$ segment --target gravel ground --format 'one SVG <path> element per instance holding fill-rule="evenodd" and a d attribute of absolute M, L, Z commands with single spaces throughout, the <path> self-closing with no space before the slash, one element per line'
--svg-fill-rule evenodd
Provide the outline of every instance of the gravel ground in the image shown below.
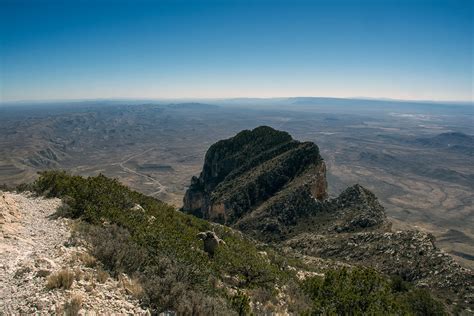
<path fill-rule="evenodd" d="M 97 315 L 104 315 L 149 314 L 139 307 L 138 300 L 133 298 L 129 288 L 130 280 L 126 275 L 122 275 L 119 280 L 106 276 L 104 281 L 104 273 L 98 264 L 92 264 L 86 248 L 77 244 L 70 243 L 72 221 L 64 218 L 55 219 L 53 215 L 61 204 L 60 199 L 48 199 L 40 198 L 27 194 L 19 194 L 0 191 L 0 315 L 27 314 L 63 314 L 67 303 L 74 299 L 76 303 L 78 314 Z M 74 280 L 72 286 L 68 289 L 48 289 L 46 285 L 48 277 L 63 269 L 67 269 L 74 274 Z"/>

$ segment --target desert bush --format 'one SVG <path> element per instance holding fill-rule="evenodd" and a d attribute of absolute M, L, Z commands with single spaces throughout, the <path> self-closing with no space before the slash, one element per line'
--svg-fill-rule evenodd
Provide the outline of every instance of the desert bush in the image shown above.
<path fill-rule="evenodd" d="M 304 288 L 313 301 L 313 314 L 335 314 L 342 315 L 365 314 L 393 314 L 434 315 L 445 315 L 444 306 L 433 299 L 428 292 L 407 285 L 397 278 L 391 280 L 371 268 L 357 267 L 351 270 L 345 268 L 328 271 L 324 278 L 316 277 L 307 279 L 304 283 Z"/>
<path fill-rule="evenodd" d="M 408 291 L 410 287 L 408 282 L 404 281 L 402 277 L 398 275 L 395 275 L 391 277 L 390 283 L 391 291 L 395 293 L 398 292 L 404 292 Z"/>
<path fill-rule="evenodd" d="M 79 294 L 75 294 L 64 304 L 63 309 L 63 314 L 67 316 L 74 316 L 78 315 L 80 309 L 81 309 L 83 301 L 83 297 Z"/>
<path fill-rule="evenodd" d="M 231 297 L 231 304 L 235 311 L 236 310 L 239 316 L 243 316 L 249 314 L 250 310 L 250 298 L 246 294 L 239 290 L 236 294 Z"/>
<path fill-rule="evenodd" d="M 291 279 L 286 283 L 286 287 L 284 293 L 288 298 L 288 312 L 292 315 L 306 315 L 311 309 L 311 301 L 308 296 L 305 292 L 301 285 L 301 281 L 295 279 Z"/>
<path fill-rule="evenodd" d="M 109 277 L 109 275 L 105 270 L 100 267 L 99 267 L 96 272 L 96 277 L 98 282 L 101 283 L 105 283 Z"/>
<path fill-rule="evenodd" d="M 124 272 L 129 274 L 138 271 L 147 265 L 147 263 L 150 259 L 147 250 L 132 240 L 128 229 L 114 225 L 100 226 L 83 225 L 79 228 L 85 238 L 92 246 L 91 252 L 95 258 L 99 259 L 106 269 L 117 274 Z"/>
<path fill-rule="evenodd" d="M 120 284 L 127 294 L 131 295 L 133 298 L 138 299 L 142 299 L 144 295 L 144 291 L 142 286 L 137 278 L 128 278 L 125 274 L 124 276 L 123 274 L 119 276 L 119 282 Z"/>
<path fill-rule="evenodd" d="M 75 279 L 76 281 L 80 281 L 83 278 L 84 274 L 82 270 L 78 267 L 76 267 L 74 271 Z"/>
<path fill-rule="evenodd" d="M 182 314 L 216 314 L 212 311 L 225 311 L 225 315 L 231 313 L 228 307 L 234 306 L 234 312 L 242 312 L 242 306 L 236 303 L 238 298 L 233 299 L 211 285 L 217 280 L 227 286 L 235 286 L 249 293 L 257 289 L 268 289 L 298 281 L 293 273 L 287 269 L 290 259 L 273 251 L 267 246 L 257 246 L 255 242 L 223 226 L 212 225 L 206 221 L 177 211 L 172 207 L 156 199 L 131 190 L 117 181 L 101 175 L 87 178 L 72 176 L 60 171 L 41 172 L 39 179 L 29 186 L 34 192 L 50 197 L 61 197 L 67 208 L 66 216 L 83 219 L 84 224 L 76 228 L 91 246 L 90 253 L 114 276 L 124 273 L 137 276 L 137 281 L 144 290 L 142 301 L 158 313 L 170 309 Z M 410 291 L 401 291 L 403 284 L 392 282 L 371 270 L 357 269 L 353 271 L 329 271 L 325 279 L 311 278 L 302 287 L 306 295 L 290 290 L 289 295 L 299 294 L 293 301 L 304 307 L 306 299 L 310 302 L 315 313 L 347 313 L 355 311 L 362 313 L 384 313 L 392 311 L 428 311 L 440 307 L 423 294 Z M 213 230 L 226 243 L 218 248 L 212 259 L 203 251 L 203 242 L 195 237 L 199 232 Z M 56 275 L 51 281 L 51 287 L 65 287 Z M 303 269 L 305 264 L 295 259 L 290 265 Z M 261 256 L 260 250 L 265 250 L 269 255 Z M 237 280 L 236 284 L 225 283 Z M 137 211 L 136 205 L 142 206 Z M 265 294 L 274 294 L 270 291 Z"/>
<path fill-rule="evenodd" d="M 251 242 L 241 238 L 230 232 L 219 232 L 226 241 L 226 246 L 218 248 L 212 263 L 214 268 L 224 274 L 226 273 L 233 276 L 237 277 L 239 280 L 238 286 L 242 288 L 272 287 L 278 279 L 282 279 L 283 277 L 280 267 L 261 255 L 258 250 Z"/>
<path fill-rule="evenodd" d="M 18 185 L 13 189 L 18 192 L 35 191 L 35 190 L 34 186 L 30 183 L 22 183 Z"/>
<path fill-rule="evenodd" d="M 384 278 L 373 270 L 364 268 L 356 268 L 351 271 L 345 268 L 344 269 L 328 271 L 324 278 L 314 277 L 310 278 L 305 281 L 305 285 L 307 292 L 313 300 L 313 312 L 324 314 L 336 314 L 340 315 L 357 314 L 378 314 L 390 312 L 394 309 L 393 303 L 394 299 L 391 297 L 389 285 Z"/>
<path fill-rule="evenodd" d="M 169 260 L 171 259 L 164 257 L 159 259 L 153 265 L 149 265 L 143 273 L 141 279 L 141 283 L 147 295 L 146 298 L 150 305 L 160 309 L 178 309 L 178 303 L 184 301 L 188 293 L 198 288 L 202 291 L 206 291 L 205 280 L 202 279 L 203 275 L 191 265 L 188 265 L 182 262 Z"/>
<path fill-rule="evenodd" d="M 96 266 L 97 265 L 97 261 L 96 258 L 87 252 L 80 252 L 78 255 L 79 260 L 87 267 L 92 268 Z"/>
<path fill-rule="evenodd" d="M 63 269 L 59 271 L 48 276 L 47 281 L 46 287 L 50 289 L 60 288 L 67 289 L 71 288 L 75 278 L 75 276 L 74 272 L 68 269 Z"/>
<path fill-rule="evenodd" d="M 74 264 L 78 262 L 89 268 L 94 268 L 97 264 L 97 259 L 89 253 L 85 251 L 76 251 L 71 255 L 70 260 L 69 260 L 71 264 Z"/>
<path fill-rule="evenodd" d="M 420 316 L 425 315 L 436 316 L 447 315 L 443 305 L 438 301 L 435 300 L 426 289 L 412 289 L 400 298 L 401 303 L 407 305 L 408 310 L 414 315 Z"/>

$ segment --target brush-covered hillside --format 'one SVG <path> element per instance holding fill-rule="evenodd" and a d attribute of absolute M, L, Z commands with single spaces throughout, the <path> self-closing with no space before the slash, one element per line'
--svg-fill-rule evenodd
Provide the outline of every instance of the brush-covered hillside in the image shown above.
<path fill-rule="evenodd" d="M 243 131 L 233 138 L 219 142 L 209 148 L 201 176 L 193 179 L 185 198 L 184 213 L 156 199 L 132 190 L 114 180 L 101 175 L 86 178 L 59 171 L 42 172 L 34 183 L 17 188 L 21 193 L 3 192 L 3 196 L 32 201 L 20 207 L 22 213 L 30 214 L 30 221 L 11 220 L 9 207 L 2 208 L 0 227 L 3 232 L 15 222 L 26 227 L 39 227 L 30 243 L 46 244 L 57 229 L 70 236 L 50 253 L 50 257 L 59 256 L 65 259 L 47 258 L 41 262 L 57 262 L 40 269 L 34 262 L 19 265 L 12 249 L 19 246 L 14 243 L 6 250 L 2 265 L 12 272 L 2 280 L 12 291 L 0 293 L 5 313 L 34 313 L 38 312 L 80 314 L 97 311 L 98 302 L 117 301 L 117 305 L 102 306 L 98 313 L 136 313 L 196 315 L 340 314 L 441 315 L 463 311 L 468 312 L 472 305 L 472 273 L 457 266 L 450 257 L 438 250 L 430 237 L 420 232 L 392 232 L 382 207 L 371 192 L 358 185 L 349 188 L 336 198 L 327 198 L 324 162 L 316 144 L 294 141 L 289 134 L 261 126 L 251 131 Z M 24 299 L 29 304 L 20 304 L 21 295 L 13 295 L 28 286 L 35 287 L 37 295 Z M 51 203 L 48 212 L 30 206 L 59 198 L 62 202 Z M 19 229 L 18 236 L 28 231 L 31 236 L 32 230 Z M 9 243 L 9 236 L 2 238 L 2 243 Z"/>

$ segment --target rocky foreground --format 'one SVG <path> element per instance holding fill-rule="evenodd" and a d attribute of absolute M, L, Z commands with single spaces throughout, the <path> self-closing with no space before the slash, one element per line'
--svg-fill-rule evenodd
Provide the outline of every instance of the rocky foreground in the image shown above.
<path fill-rule="evenodd" d="M 0 191 L 0 314 L 10 315 L 15 314 L 58 314 L 101 315 L 105 314 L 126 315 L 131 314 L 144 315 L 148 313 L 139 307 L 138 302 L 131 294 L 137 290 L 131 280 L 125 275 L 121 275 L 118 279 L 110 277 L 89 253 L 81 240 L 71 236 L 71 227 L 75 222 L 69 219 L 59 218 L 55 215 L 62 204 L 60 199 L 45 199 L 26 194 L 19 194 Z"/>

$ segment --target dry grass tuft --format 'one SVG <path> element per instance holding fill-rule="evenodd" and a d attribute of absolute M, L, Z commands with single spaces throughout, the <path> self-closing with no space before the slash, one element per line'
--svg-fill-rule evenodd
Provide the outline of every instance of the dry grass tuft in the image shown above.
<path fill-rule="evenodd" d="M 105 283 L 109 277 L 109 275 L 106 271 L 99 267 L 97 270 L 97 281 L 100 283 Z"/>
<path fill-rule="evenodd" d="M 64 311 L 64 315 L 70 316 L 74 316 L 78 315 L 80 309 L 81 309 L 83 301 L 83 297 L 82 296 L 78 294 L 74 294 L 64 305 L 63 309 Z"/>
<path fill-rule="evenodd" d="M 51 289 L 60 288 L 67 289 L 71 288 L 72 284 L 73 284 L 75 276 L 74 272 L 69 269 L 63 269 L 59 271 L 48 276 L 47 281 L 46 288 Z"/>
<path fill-rule="evenodd" d="M 92 272 L 86 272 L 88 271 L 84 272 L 83 279 L 83 280 L 88 281 L 93 280 L 93 276 Z"/>
<path fill-rule="evenodd" d="M 86 267 L 92 268 L 96 266 L 97 264 L 97 259 L 93 256 L 87 252 L 77 252 L 72 256 L 72 260 L 75 261 L 79 261 L 83 263 Z"/>
<path fill-rule="evenodd" d="M 126 276 L 126 275 L 120 275 L 119 278 L 119 283 L 123 288 L 127 294 L 131 295 L 133 298 L 140 299 L 144 296 L 144 292 L 143 288 L 139 282 L 138 279 L 133 278 L 131 279 Z"/>
<path fill-rule="evenodd" d="M 94 291 L 95 287 L 96 289 L 96 284 L 94 280 L 92 280 L 90 284 L 85 285 L 85 288 L 86 292 L 90 292 Z"/>
<path fill-rule="evenodd" d="M 75 280 L 78 281 L 79 281 L 83 278 L 84 274 L 84 272 L 78 267 L 76 267 L 74 272 L 75 276 Z"/>

